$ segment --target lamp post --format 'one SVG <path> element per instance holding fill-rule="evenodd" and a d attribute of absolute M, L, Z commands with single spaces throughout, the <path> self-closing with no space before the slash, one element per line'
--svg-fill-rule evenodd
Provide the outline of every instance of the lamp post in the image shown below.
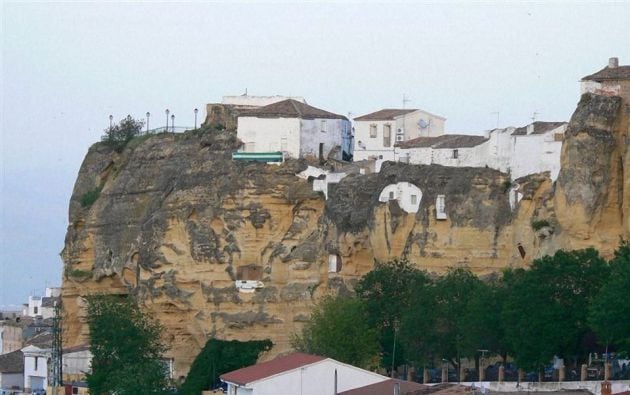
<path fill-rule="evenodd" d="M 194 129 L 197 129 L 197 120 L 198 108 L 195 108 L 194 111 L 194 119 L 195 117 L 194 125 Z"/>
<path fill-rule="evenodd" d="M 149 126 L 150 112 L 146 112 L 146 130 L 148 134 L 149 131 Z"/>
<path fill-rule="evenodd" d="M 171 122 L 172 128 L 172 133 L 174 134 L 175 132 L 174 127 L 174 123 L 175 115 L 173 115 L 175 114 L 171 115 L 171 119 L 172 123 Z"/>
<path fill-rule="evenodd" d="M 170 113 L 169 109 L 167 109 L 165 110 L 166 118 L 166 124 L 165 133 L 168 132 L 169 113 Z"/>
<path fill-rule="evenodd" d="M 113 115 L 110 114 L 109 116 L 110 126 L 110 130 L 113 126 Z"/>

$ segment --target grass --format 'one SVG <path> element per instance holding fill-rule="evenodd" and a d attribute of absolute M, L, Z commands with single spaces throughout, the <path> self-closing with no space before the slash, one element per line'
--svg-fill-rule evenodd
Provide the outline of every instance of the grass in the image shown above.
<path fill-rule="evenodd" d="M 65 273 L 67 278 L 72 278 L 80 280 L 84 280 L 89 278 L 93 275 L 91 271 L 78 269 L 66 268 Z"/>
<path fill-rule="evenodd" d="M 87 208 L 89 207 L 99 198 L 102 187 L 98 187 L 94 189 L 86 192 L 81 196 L 80 201 L 82 207 Z"/>
<path fill-rule="evenodd" d="M 548 220 L 543 219 L 541 220 L 533 220 L 531 224 L 531 225 L 535 232 L 545 227 L 549 227 L 551 226 Z"/>

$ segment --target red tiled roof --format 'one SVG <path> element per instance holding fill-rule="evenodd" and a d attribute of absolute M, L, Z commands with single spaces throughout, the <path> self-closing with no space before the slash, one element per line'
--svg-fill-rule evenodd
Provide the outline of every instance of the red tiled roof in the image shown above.
<path fill-rule="evenodd" d="M 397 117 L 406 114 L 416 111 L 418 109 L 384 109 L 378 111 L 354 118 L 355 121 L 378 120 L 392 120 Z"/>
<path fill-rule="evenodd" d="M 291 118 L 312 119 L 316 118 L 335 119 L 347 119 L 345 116 L 326 111 L 292 99 L 288 99 L 258 108 L 243 111 L 239 116 L 249 116 L 263 118 Z"/>
<path fill-rule="evenodd" d="M 630 65 L 625 65 L 611 68 L 609 67 L 605 67 L 597 72 L 593 74 L 583 77 L 582 80 L 590 80 L 598 82 L 609 80 L 625 80 L 630 79 Z"/>
<path fill-rule="evenodd" d="M 400 383 L 400 395 L 414 394 L 418 391 L 428 387 L 428 386 L 414 382 L 392 379 L 391 379 L 361 387 L 338 393 L 341 395 L 371 395 L 394 394 L 394 386 L 396 382 Z"/>
<path fill-rule="evenodd" d="M 247 367 L 223 374 L 219 377 L 223 381 L 243 385 L 281 373 L 295 369 L 327 359 L 324 357 L 300 353 L 293 353 L 293 354 L 278 357 L 272 360 Z"/>

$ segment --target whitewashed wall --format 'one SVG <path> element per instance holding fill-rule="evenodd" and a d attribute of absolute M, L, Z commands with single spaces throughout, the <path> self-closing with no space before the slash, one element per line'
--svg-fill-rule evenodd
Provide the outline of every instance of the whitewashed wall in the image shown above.
<path fill-rule="evenodd" d="M 50 356 L 50 351 L 45 349 L 40 349 L 36 347 L 30 346 L 23 349 L 22 350 L 24 354 L 24 388 L 46 388 L 47 386 L 47 378 L 48 374 L 47 361 Z M 35 366 L 35 360 L 37 357 L 37 369 Z"/>
<path fill-rule="evenodd" d="M 64 366 L 63 371 L 64 374 L 79 375 L 90 372 L 92 356 L 91 352 L 88 350 L 81 350 L 72 352 L 64 353 L 62 357 Z"/>
<path fill-rule="evenodd" d="M 417 111 L 400 116 L 396 118 L 397 128 L 404 128 L 405 134 L 405 140 L 408 140 L 419 137 L 436 137 L 444 134 L 445 123 L 445 119 L 434 115 L 422 110 Z M 426 128 L 420 128 L 418 124 L 421 118 L 426 121 L 428 125 Z"/>
<path fill-rule="evenodd" d="M 378 159 L 381 154 L 384 160 L 394 160 L 394 145 L 396 141 L 396 123 L 393 119 L 386 121 L 356 121 L 354 124 L 355 131 L 354 142 L 354 160 L 357 161 L 373 158 Z M 383 129 L 385 125 L 391 125 L 391 144 L 387 148 L 383 144 Z M 370 137 L 370 125 L 376 125 L 376 137 Z"/>
<path fill-rule="evenodd" d="M 391 200 L 397 200 L 399 206 L 408 213 L 417 213 L 422 197 L 422 191 L 416 186 L 407 182 L 402 182 L 395 184 L 390 184 L 384 188 L 379 196 L 379 202 L 387 202 Z M 413 196 L 417 197 L 413 203 Z"/>
<path fill-rule="evenodd" d="M 557 178 L 560 170 L 560 158 L 562 142 L 558 141 L 554 141 L 554 134 L 559 133 L 563 133 L 566 129 L 566 124 L 542 135 L 536 135 L 514 136 L 514 150 L 511 159 L 510 166 L 512 179 L 516 179 L 531 174 L 549 171 L 551 178 L 554 182 Z"/>
<path fill-rule="evenodd" d="M 236 395 L 276 395 L 280 393 L 287 394 L 318 395 L 334 395 L 334 382 L 335 368 L 337 371 L 338 383 L 337 387 L 340 392 L 384 381 L 389 378 L 371 372 L 360 369 L 331 360 L 325 360 L 253 383 L 254 392 L 240 391 Z"/>
<path fill-rule="evenodd" d="M 294 158 L 299 157 L 300 151 L 300 120 L 296 118 L 267 118 L 245 117 L 238 117 L 237 136 L 245 145 L 243 150 L 254 152 L 263 152 L 286 151 L 288 155 Z M 250 143 L 253 143 L 253 149 L 250 148 Z"/>
<path fill-rule="evenodd" d="M 343 141 L 343 133 L 346 128 L 347 120 L 341 119 L 321 119 L 317 118 L 312 120 L 304 119 L 300 120 L 300 155 L 310 155 L 319 156 L 319 144 L 324 143 L 323 152 L 325 158 L 333 147 L 337 146 L 341 146 Z M 322 121 L 326 121 L 326 131 L 322 132 Z M 341 159 L 341 149 L 338 156 L 334 159 Z"/>

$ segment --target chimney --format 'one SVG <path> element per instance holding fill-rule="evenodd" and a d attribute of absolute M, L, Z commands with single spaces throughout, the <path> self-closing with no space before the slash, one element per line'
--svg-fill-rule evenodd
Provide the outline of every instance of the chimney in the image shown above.
<path fill-rule="evenodd" d="M 619 61 L 617 57 L 612 57 L 610 58 L 609 59 L 608 68 L 617 68 L 619 64 Z"/>

